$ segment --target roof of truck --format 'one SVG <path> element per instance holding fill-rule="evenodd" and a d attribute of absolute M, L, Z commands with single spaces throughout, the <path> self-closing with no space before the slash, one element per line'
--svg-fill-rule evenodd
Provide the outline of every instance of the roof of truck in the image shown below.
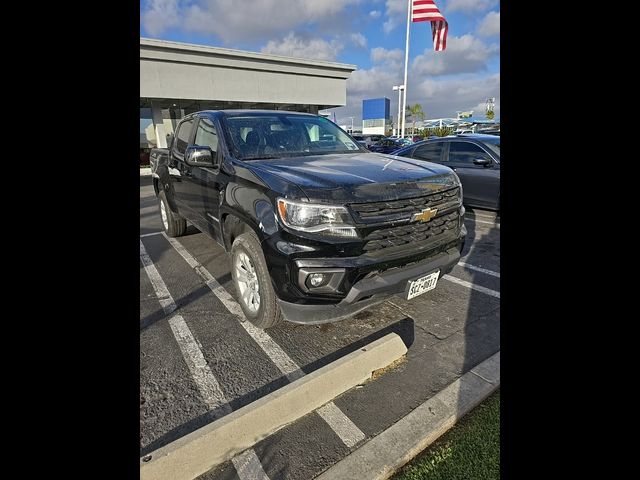
<path fill-rule="evenodd" d="M 284 110 L 278 110 L 244 109 L 229 109 L 227 110 L 205 110 L 193 113 L 219 113 L 227 115 L 235 115 L 258 114 L 282 114 L 305 115 L 316 115 L 311 113 L 290 111 Z"/>

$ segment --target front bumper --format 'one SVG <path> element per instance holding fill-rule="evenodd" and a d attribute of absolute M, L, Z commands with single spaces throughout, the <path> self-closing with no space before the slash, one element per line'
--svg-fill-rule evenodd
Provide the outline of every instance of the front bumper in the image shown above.
<path fill-rule="evenodd" d="M 418 278 L 436 270 L 440 270 L 440 278 L 451 270 L 458 263 L 464 243 L 464 235 L 462 235 L 457 245 L 444 251 L 408 266 L 393 268 L 378 274 L 360 280 L 351 287 L 344 299 L 334 304 L 305 304 L 288 302 L 280 299 L 278 301 L 285 319 L 293 323 L 316 324 L 338 321 L 351 316 L 396 294 L 403 293 L 406 289 L 409 281 Z"/>

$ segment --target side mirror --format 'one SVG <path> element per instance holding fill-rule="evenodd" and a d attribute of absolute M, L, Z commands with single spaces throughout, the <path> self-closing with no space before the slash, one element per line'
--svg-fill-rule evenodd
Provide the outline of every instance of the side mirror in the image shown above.
<path fill-rule="evenodd" d="M 214 166 L 213 159 L 213 153 L 210 147 L 202 146 L 192 146 L 187 149 L 185 156 L 185 160 L 188 165 L 195 166 L 206 167 L 210 167 Z"/>
<path fill-rule="evenodd" d="M 487 167 L 491 165 L 492 163 L 492 161 L 490 159 L 486 158 L 477 158 L 472 162 L 476 165 L 480 165 L 484 167 Z"/>

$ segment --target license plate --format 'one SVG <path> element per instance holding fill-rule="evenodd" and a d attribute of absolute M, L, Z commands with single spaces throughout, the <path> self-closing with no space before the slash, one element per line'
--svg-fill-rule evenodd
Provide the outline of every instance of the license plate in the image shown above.
<path fill-rule="evenodd" d="M 407 300 L 411 299 L 424 293 L 435 288 L 437 281 L 439 277 L 439 270 L 425 276 L 409 282 Z"/>

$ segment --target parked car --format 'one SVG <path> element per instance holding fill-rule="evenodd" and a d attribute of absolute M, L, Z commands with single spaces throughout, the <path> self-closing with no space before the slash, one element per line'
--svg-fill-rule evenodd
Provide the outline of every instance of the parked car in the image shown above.
<path fill-rule="evenodd" d="M 355 139 L 361 144 L 365 145 L 366 149 L 367 148 L 371 145 L 372 145 L 381 140 L 385 136 L 381 135 L 363 135 L 359 134 L 353 135 L 354 134 L 350 135 Z"/>
<path fill-rule="evenodd" d="M 477 132 L 480 134 L 495 135 L 500 136 L 500 130 L 498 127 L 497 129 L 493 128 L 491 129 L 484 129 Z"/>
<path fill-rule="evenodd" d="M 450 136 L 426 140 L 412 145 L 394 153 L 394 155 L 441 164 L 452 168 L 461 180 L 464 192 L 464 204 L 468 206 L 500 210 L 500 137 L 493 135 L 470 134 L 461 136 Z"/>
<path fill-rule="evenodd" d="M 408 145 L 412 144 L 411 140 L 407 139 L 395 138 L 384 138 L 376 143 L 369 146 L 369 150 L 373 152 L 384 153 L 388 154 L 393 152 Z"/>
<path fill-rule="evenodd" d="M 351 134 L 352 138 L 355 140 L 361 145 L 366 148 L 369 144 L 368 139 L 361 135 L 355 134 Z"/>
<path fill-rule="evenodd" d="M 230 254 L 232 282 L 245 318 L 259 328 L 271 327 L 283 320 L 311 324 L 340 320 L 398 294 L 409 300 L 434 288 L 438 280 L 458 263 L 466 235 L 460 181 L 448 167 L 369 152 L 329 120 L 317 115 L 283 111 L 232 110 L 195 112 L 181 119 L 169 148 L 151 151 L 152 176 L 164 230 L 170 238 L 184 235 L 187 221 L 217 242 Z"/>

